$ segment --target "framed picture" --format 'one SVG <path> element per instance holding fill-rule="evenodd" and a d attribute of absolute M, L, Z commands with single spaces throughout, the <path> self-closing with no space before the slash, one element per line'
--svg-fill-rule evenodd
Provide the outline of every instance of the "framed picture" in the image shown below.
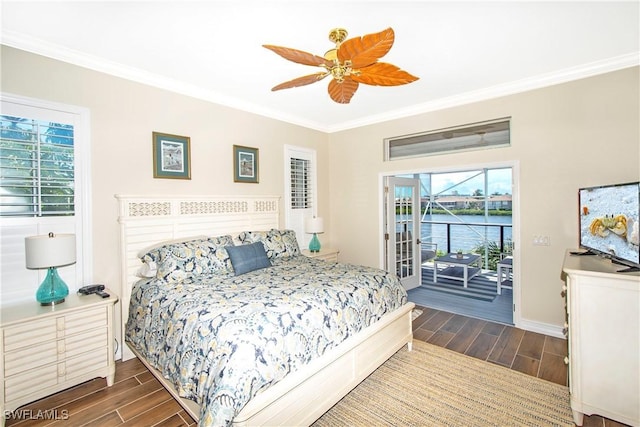
<path fill-rule="evenodd" d="M 233 147 L 234 169 L 234 182 L 258 183 L 259 176 L 258 149 L 249 147 L 234 145 Z"/>
<path fill-rule="evenodd" d="M 153 132 L 153 160 L 154 178 L 191 179 L 190 170 L 190 137 Z"/>

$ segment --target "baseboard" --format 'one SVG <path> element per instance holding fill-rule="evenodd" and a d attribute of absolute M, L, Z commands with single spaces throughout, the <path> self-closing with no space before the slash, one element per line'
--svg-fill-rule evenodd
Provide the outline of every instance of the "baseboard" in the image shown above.
<path fill-rule="evenodd" d="M 542 334 L 559 338 L 566 339 L 566 337 L 563 333 L 563 329 L 561 326 L 553 325 L 525 319 L 520 319 L 517 326 L 518 328 L 533 332 L 541 333 Z"/>

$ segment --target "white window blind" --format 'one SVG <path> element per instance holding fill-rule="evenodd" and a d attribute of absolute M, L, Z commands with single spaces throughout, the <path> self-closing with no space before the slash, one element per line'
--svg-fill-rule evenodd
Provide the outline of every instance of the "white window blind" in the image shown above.
<path fill-rule="evenodd" d="M 74 215 L 75 198 L 74 193 L 75 171 L 74 148 L 74 127 L 70 124 L 50 122 L 28 118 L 3 115 L 0 119 L 0 216 L 69 216 Z"/>
<path fill-rule="evenodd" d="M 285 227 L 294 230 L 299 244 L 303 250 L 308 245 L 312 235 L 305 232 L 305 220 L 317 216 L 317 176 L 316 153 L 314 149 L 285 145 L 284 155 L 285 175 L 285 213 Z"/>
<path fill-rule="evenodd" d="M 310 160 L 297 158 L 291 158 L 290 167 L 291 174 L 290 179 L 291 186 L 290 199 L 291 209 L 308 209 L 312 207 L 311 186 L 311 164 Z"/>

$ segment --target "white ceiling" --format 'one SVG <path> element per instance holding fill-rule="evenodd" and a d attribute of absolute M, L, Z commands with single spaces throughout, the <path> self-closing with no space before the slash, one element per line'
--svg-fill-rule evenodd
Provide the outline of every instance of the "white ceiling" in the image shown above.
<path fill-rule="evenodd" d="M 540 2 L 332 1 L 317 0 L 279 1 L 43 1 L 1 1 L 2 44 L 11 46 L 177 92 L 327 132 L 335 131 L 553 84 L 639 64 L 639 2 L 547 1 Z M 308 86 L 270 92 L 275 84 L 322 70 L 288 61 L 260 46 L 265 43 L 289 47 L 321 55 L 334 46 L 326 36 L 335 27 L 347 28 L 350 37 L 373 33 L 391 26 L 395 32 L 395 44 L 382 61 L 393 63 L 421 79 L 413 83 L 395 87 L 360 86 L 350 104 L 342 105 L 331 101 L 327 93 L 328 78 Z"/>

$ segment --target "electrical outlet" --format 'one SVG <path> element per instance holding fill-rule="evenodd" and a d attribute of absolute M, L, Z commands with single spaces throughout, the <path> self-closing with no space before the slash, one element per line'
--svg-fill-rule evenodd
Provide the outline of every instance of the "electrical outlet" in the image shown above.
<path fill-rule="evenodd" d="M 550 246 L 550 237 L 545 235 L 534 235 L 533 238 L 533 245 L 540 246 Z"/>

